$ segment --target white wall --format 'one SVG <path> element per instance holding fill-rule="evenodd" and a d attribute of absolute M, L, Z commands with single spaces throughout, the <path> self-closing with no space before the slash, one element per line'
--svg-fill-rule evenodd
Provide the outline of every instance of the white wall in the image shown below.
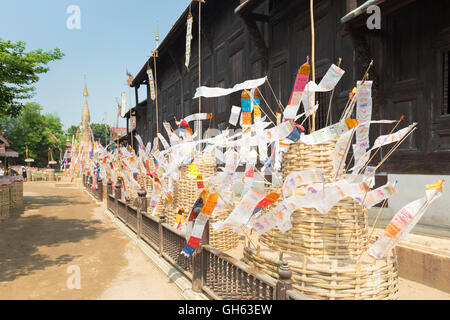
<path fill-rule="evenodd" d="M 441 227 L 446 228 L 450 228 L 450 176 L 424 175 L 388 174 L 388 180 L 393 182 L 398 179 L 397 190 L 399 192 L 389 199 L 389 208 L 386 209 L 383 215 L 383 219 L 391 219 L 396 212 L 408 203 L 424 196 L 425 192 L 425 185 L 430 184 L 440 179 L 446 180 L 443 185 L 443 195 L 432 203 L 421 219 L 418 224 Z"/>

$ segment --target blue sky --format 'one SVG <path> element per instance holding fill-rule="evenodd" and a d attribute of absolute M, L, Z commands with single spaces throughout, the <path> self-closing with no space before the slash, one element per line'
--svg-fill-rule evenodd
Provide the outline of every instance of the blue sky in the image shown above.
<path fill-rule="evenodd" d="M 66 128 L 73 124 L 78 125 L 80 121 L 83 99 L 84 74 L 86 74 L 89 95 L 88 99 L 91 115 L 91 122 L 103 123 L 105 118 L 110 125 L 116 116 L 116 108 L 115 97 L 120 98 L 121 91 L 130 92 L 126 84 L 126 68 L 133 76 L 139 71 L 155 46 L 155 31 L 158 26 L 161 41 L 190 2 L 189 0 L 172 0 L 168 1 L 146 0 L 129 0 L 125 1 L 109 0 L 20 0 L 0 0 L 0 38 L 15 41 L 21 40 L 26 42 L 27 50 L 42 49 L 47 50 L 58 47 L 66 54 L 62 60 L 50 63 L 50 71 L 42 76 L 36 86 L 36 95 L 30 100 L 41 104 L 46 112 L 57 113 Z M 70 5 L 78 5 L 81 11 L 81 30 L 69 30 L 65 24 L 70 15 L 66 11 Z M 134 88 L 132 92 L 132 103 L 134 106 Z M 123 118 L 119 124 L 125 125 Z"/>

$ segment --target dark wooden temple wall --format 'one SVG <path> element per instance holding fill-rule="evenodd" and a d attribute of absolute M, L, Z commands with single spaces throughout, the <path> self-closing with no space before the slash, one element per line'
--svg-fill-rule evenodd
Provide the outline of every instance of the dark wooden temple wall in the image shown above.
<path fill-rule="evenodd" d="M 432 3 L 423 0 L 413 2 L 390 14 L 382 17 L 382 26 L 380 39 L 376 41 L 381 46 L 381 55 L 378 59 L 380 82 L 380 117 L 386 119 L 398 119 L 401 115 L 405 115 L 407 123 L 418 122 L 418 129 L 397 150 L 383 168 L 389 173 L 409 173 L 450 174 L 450 114 L 448 108 L 444 108 L 444 83 L 449 71 L 444 72 L 444 60 L 448 54 L 450 46 L 450 20 L 447 15 L 450 10 L 450 1 L 436 1 Z M 448 81 L 445 86 L 448 91 Z M 389 149 L 384 148 L 385 154 Z"/>
<path fill-rule="evenodd" d="M 336 89 L 332 111 L 332 119 L 336 122 L 348 99 L 348 94 L 362 75 L 367 64 L 373 59 L 375 64 L 370 78 L 374 80 L 374 119 L 397 119 L 403 114 L 407 117 L 404 126 L 413 121 L 419 122 L 419 128 L 409 140 L 402 145 L 382 169 L 390 172 L 403 173 L 450 173 L 450 113 L 448 105 L 448 80 L 445 84 L 445 71 L 448 79 L 448 66 L 450 44 L 449 3 L 445 1 L 435 1 L 432 6 L 426 0 L 416 1 L 382 16 L 382 30 L 371 31 L 365 28 L 351 32 L 339 21 L 348 11 L 351 0 L 315 0 L 316 63 L 316 82 L 321 79 L 331 64 L 342 58 L 341 66 L 346 72 Z M 296 71 L 311 53 L 311 38 L 309 0 L 262 0 L 251 12 L 269 17 L 266 21 L 253 21 L 234 13 L 234 9 L 240 4 L 238 0 L 208 0 L 202 11 L 202 85 L 209 86 L 230 87 L 242 81 L 267 75 L 277 97 L 286 105 L 295 79 Z M 162 124 L 163 119 L 175 126 L 174 120 L 198 112 L 198 100 L 192 100 L 198 83 L 197 7 L 191 11 L 194 17 L 191 59 L 189 72 L 184 66 L 186 21 L 169 36 L 157 59 L 157 71 L 160 132 L 166 137 Z M 202 111 L 215 114 L 211 126 L 222 129 L 227 126 L 231 105 L 240 105 L 240 94 L 236 93 L 229 96 L 202 100 Z M 148 98 L 145 110 L 137 110 L 137 131 L 146 142 L 156 136 L 156 126 L 155 103 Z M 318 120 L 319 126 L 324 125 L 330 95 L 318 95 L 320 106 Z M 276 102 L 267 84 L 260 88 L 263 95 L 275 112 Z M 391 127 L 373 126 L 373 138 Z M 273 119 L 263 102 L 263 110 Z"/>

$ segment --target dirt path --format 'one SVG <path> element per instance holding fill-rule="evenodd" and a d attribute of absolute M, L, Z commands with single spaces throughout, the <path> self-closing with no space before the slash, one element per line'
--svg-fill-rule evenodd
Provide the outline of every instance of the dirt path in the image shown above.
<path fill-rule="evenodd" d="M 13 215 L 9 220 L 0 224 L 0 299 L 184 299 L 179 288 L 167 278 L 103 212 L 102 208 L 96 204 L 79 188 L 59 188 L 50 182 L 32 182 L 24 184 L 24 212 Z M 68 269 L 77 271 L 79 267 L 81 289 L 68 289 L 68 278 L 74 279 L 75 273 L 68 273 Z"/>

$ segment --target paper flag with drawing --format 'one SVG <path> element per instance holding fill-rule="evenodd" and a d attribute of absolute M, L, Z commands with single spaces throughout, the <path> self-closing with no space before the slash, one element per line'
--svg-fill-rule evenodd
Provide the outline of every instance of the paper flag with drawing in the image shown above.
<path fill-rule="evenodd" d="M 434 183 L 429 185 L 426 185 L 425 196 L 408 204 L 398 211 L 389 223 L 386 228 L 383 235 L 369 248 L 369 254 L 376 259 L 381 259 L 387 252 L 395 247 L 412 229 L 416 225 L 430 205 L 433 202 L 441 196 L 443 192 L 442 185 L 445 180 L 439 180 Z"/>

